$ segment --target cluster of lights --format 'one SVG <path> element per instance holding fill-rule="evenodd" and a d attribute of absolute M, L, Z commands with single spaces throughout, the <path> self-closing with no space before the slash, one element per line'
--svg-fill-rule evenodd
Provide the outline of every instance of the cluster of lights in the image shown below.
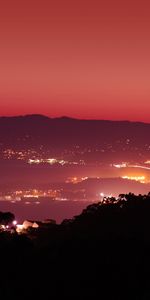
<path fill-rule="evenodd" d="M 35 156 L 37 153 L 36 151 L 32 149 L 24 150 L 19 150 L 21 151 L 10 149 L 5 149 L 3 152 L 3 158 L 5 159 L 9 159 L 16 158 L 18 160 L 25 160 L 26 158 L 31 156 L 32 154 L 35 158 Z"/>
<path fill-rule="evenodd" d="M 114 164 L 112 165 L 116 168 L 125 168 L 129 165 L 126 163 L 122 163 L 120 164 Z"/>
<path fill-rule="evenodd" d="M 118 168 L 128 168 L 126 167 L 131 168 L 139 168 L 147 170 L 150 170 L 150 167 L 141 165 L 136 165 L 138 164 L 132 165 L 131 163 L 131 165 L 128 163 L 123 163 L 119 164 L 113 164 L 113 167 Z M 146 161 L 145 164 L 150 164 L 150 161 Z"/>
<path fill-rule="evenodd" d="M 50 158 L 46 159 L 29 159 L 28 162 L 30 164 L 36 164 L 47 163 L 51 165 L 58 163 L 59 164 L 63 165 L 69 163 L 67 161 L 55 159 L 56 158 Z"/>
<path fill-rule="evenodd" d="M 85 164 L 83 160 L 78 161 L 80 162 L 74 161 L 66 161 L 62 159 L 50 158 L 45 159 L 41 158 L 38 158 L 34 159 L 28 159 L 28 164 L 39 164 L 46 163 L 51 165 L 58 164 L 62 165 L 62 166 L 66 164 L 73 165 L 83 165 Z"/>
<path fill-rule="evenodd" d="M 133 180 L 143 183 L 145 183 L 145 176 L 122 176 L 123 179 Z"/>
<path fill-rule="evenodd" d="M 68 179 L 67 177 L 66 183 L 71 183 L 76 184 L 83 181 L 88 179 L 88 177 L 80 177 L 82 178 L 78 177 L 69 177 Z"/>
<path fill-rule="evenodd" d="M 7 230 L 11 229 L 13 227 L 11 226 L 16 227 L 17 226 L 17 222 L 15 219 L 12 223 L 12 225 L 3 225 L 5 224 L 0 225 L 0 229 L 4 231 Z"/>
<path fill-rule="evenodd" d="M 29 199 L 27 200 L 28 202 L 30 198 L 34 198 L 38 200 L 39 199 L 42 197 L 46 197 L 55 198 L 59 196 L 60 196 L 60 190 L 58 189 L 39 190 L 35 189 L 31 189 L 29 190 L 17 190 L 12 192 L 8 192 L 8 193 L 6 196 L 4 193 L 0 192 L 0 201 L 7 200 L 7 201 L 11 201 L 12 203 L 16 203 L 16 201 L 20 201 L 24 199 Z"/>

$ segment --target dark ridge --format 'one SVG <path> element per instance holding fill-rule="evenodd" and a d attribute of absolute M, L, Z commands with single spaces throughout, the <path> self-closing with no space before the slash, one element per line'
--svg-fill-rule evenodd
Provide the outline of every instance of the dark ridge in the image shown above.
<path fill-rule="evenodd" d="M 79 145 L 85 147 L 91 146 L 94 147 L 110 143 L 111 144 L 128 139 L 131 140 L 135 147 L 140 147 L 148 143 L 150 136 L 150 124 L 142 123 L 138 122 L 124 121 L 98 120 L 87 120 L 70 118 L 66 116 L 63 116 L 59 118 L 51 118 L 38 114 L 9 117 L 0 117 L 0 143 L 9 147 L 29 147 L 43 145 L 47 147 L 55 147 L 62 149 Z"/>
<path fill-rule="evenodd" d="M 105 123 L 122 124 L 127 124 L 150 125 L 150 123 L 143 122 L 139 121 L 121 120 L 117 120 L 99 119 L 83 119 L 66 116 L 54 117 L 50 117 L 45 115 L 39 114 L 28 114 L 24 115 L 8 116 L 0 116 L 0 120 L 3 119 L 3 120 L 6 119 L 10 120 L 17 119 L 30 119 L 39 120 L 37 119 L 46 120 L 67 120 L 79 122 L 81 121 L 86 123 L 88 122 L 93 123 L 97 123 L 97 122 L 101 123 Z"/>

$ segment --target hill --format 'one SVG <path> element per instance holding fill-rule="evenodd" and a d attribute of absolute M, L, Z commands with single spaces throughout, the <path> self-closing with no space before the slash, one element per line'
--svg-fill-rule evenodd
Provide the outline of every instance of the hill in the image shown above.
<path fill-rule="evenodd" d="M 47 146 L 63 147 L 76 145 L 85 146 L 92 146 L 101 145 L 105 143 L 109 143 L 111 144 L 117 142 L 117 144 L 119 149 L 121 143 L 125 141 L 129 142 L 136 146 L 140 147 L 148 143 L 150 135 L 150 124 L 142 123 L 138 122 L 120 121 L 94 120 L 84 120 L 74 119 L 66 117 L 56 118 L 50 118 L 40 115 L 26 115 L 28 116 L 8 117 L 0 117 L 0 141 L 1 145 L 13 146 L 18 147 L 21 143 L 21 145 L 26 147 L 39 145 L 43 144 Z"/>
<path fill-rule="evenodd" d="M 150 237 L 149 233 L 150 225 L 150 194 L 136 196 L 130 193 L 120 195 L 118 199 L 113 198 L 107 199 L 107 204 L 99 203 L 95 203 L 89 206 L 79 215 L 70 220 L 64 220 L 61 225 L 51 224 L 47 227 L 29 230 L 24 234 L 18 235 L 5 232 L 0 232 L 0 246 L 1 254 L 3 258 L 1 262 L 1 272 L 2 274 L 0 284 L 1 295 L 5 300 L 12 296 L 19 297 L 20 291 L 24 291 L 24 300 L 29 295 L 36 299 L 40 299 L 44 297 L 57 299 L 61 291 L 61 297 L 67 299 L 128 299 L 145 300 L 150 298 L 150 288 L 149 288 L 150 276 L 149 272 L 150 266 Z"/>

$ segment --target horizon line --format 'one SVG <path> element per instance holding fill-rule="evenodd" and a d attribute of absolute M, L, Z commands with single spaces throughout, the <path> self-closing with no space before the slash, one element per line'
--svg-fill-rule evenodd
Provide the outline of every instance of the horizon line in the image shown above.
<path fill-rule="evenodd" d="M 8 115 L 0 115 L 0 118 L 8 118 L 31 117 L 44 117 L 50 119 L 63 119 L 63 118 L 82 121 L 103 121 L 118 122 L 141 123 L 146 124 L 150 124 L 150 122 L 136 120 L 122 119 L 113 119 L 91 118 L 82 118 L 70 116 L 65 115 L 55 116 L 49 116 L 45 114 L 35 113 L 30 113 L 28 114 L 24 114 Z"/>

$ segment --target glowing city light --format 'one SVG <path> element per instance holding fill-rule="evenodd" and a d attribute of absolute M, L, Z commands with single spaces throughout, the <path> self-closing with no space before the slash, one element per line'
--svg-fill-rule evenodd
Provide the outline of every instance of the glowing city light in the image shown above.
<path fill-rule="evenodd" d="M 143 183 L 145 183 L 145 176 L 122 176 L 123 179 L 133 180 Z"/>
<path fill-rule="evenodd" d="M 137 168 L 141 169 L 150 170 L 150 167 L 136 164 L 134 165 L 127 163 L 123 163 L 119 164 L 113 164 L 112 166 L 119 169 L 124 168 Z M 150 161 L 146 161 L 145 164 L 150 164 Z"/>
<path fill-rule="evenodd" d="M 100 194 L 101 197 L 104 197 L 104 193 L 102 191 Z"/>
<path fill-rule="evenodd" d="M 51 165 L 58 164 L 64 166 L 66 164 L 73 165 L 76 164 L 74 165 L 78 164 L 76 165 L 80 164 L 83 164 L 83 161 L 79 161 L 81 162 L 79 163 L 75 161 L 66 161 L 62 159 L 50 158 L 45 158 L 47 159 L 42 158 L 40 159 L 28 159 L 28 164 L 41 164 L 46 163 Z"/>
<path fill-rule="evenodd" d="M 89 178 L 87 176 L 83 177 L 78 177 L 74 176 L 76 177 L 68 177 L 66 181 L 66 183 L 71 183 L 76 184 L 83 181 L 87 180 Z"/>
<path fill-rule="evenodd" d="M 13 222 L 14 227 L 15 226 L 17 225 L 17 221 L 15 219 Z"/>
<path fill-rule="evenodd" d="M 116 168 L 126 168 L 128 166 L 127 163 L 122 163 L 120 164 L 114 164 L 112 165 Z"/>

